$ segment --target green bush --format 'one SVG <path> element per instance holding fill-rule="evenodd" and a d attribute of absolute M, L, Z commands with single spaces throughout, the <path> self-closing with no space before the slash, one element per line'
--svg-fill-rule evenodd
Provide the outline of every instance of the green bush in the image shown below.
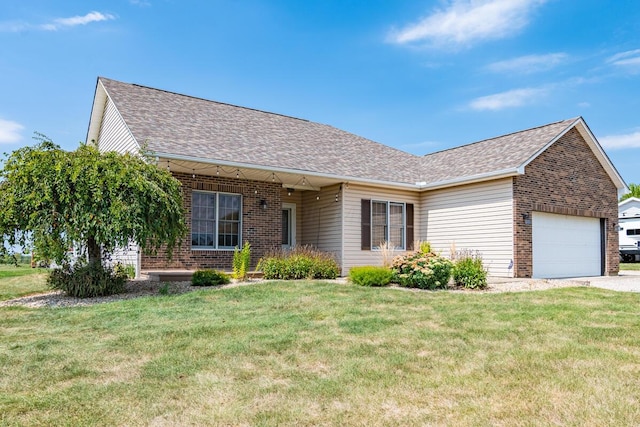
<path fill-rule="evenodd" d="M 359 267 L 354 267 L 350 269 L 349 276 L 349 280 L 354 283 L 361 286 L 385 286 L 389 284 L 393 278 L 393 274 L 391 270 L 385 267 L 369 266 L 363 266 Z"/>
<path fill-rule="evenodd" d="M 432 252 L 431 250 L 431 246 L 430 242 L 426 241 L 421 241 L 419 245 L 419 251 L 424 254 L 427 254 Z"/>
<path fill-rule="evenodd" d="M 230 279 L 228 275 L 223 272 L 211 269 L 204 269 L 195 271 L 192 277 L 192 286 L 214 286 L 219 285 L 226 284 L 230 283 Z"/>
<path fill-rule="evenodd" d="M 125 276 L 130 279 L 134 279 L 136 275 L 136 269 L 135 265 L 131 264 L 126 264 L 126 265 L 118 262 L 114 266 L 114 271 L 116 274 L 120 274 Z"/>
<path fill-rule="evenodd" d="M 245 279 L 249 269 L 250 261 L 250 253 L 251 251 L 249 242 L 247 240 L 241 250 L 236 246 L 233 257 L 233 274 L 234 278 L 241 281 Z"/>
<path fill-rule="evenodd" d="M 53 270 L 47 280 L 47 285 L 52 289 L 61 290 L 69 296 L 80 298 L 86 298 L 112 295 L 124 292 L 124 285 L 127 279 L 126 274 L 115 272 L 111 269 L 103 266 L 99 263 L 79 264 L 72 266 L 66 263 L 63 267 Z"/>
<path fill-rule="evenodd" d="M 447 287 L 453 267 L 452 261 L 432 253 L 413 252 L 413 253 L 399 256 L 394 259 L 392 267 L 394 276 L 394 281 L 398 282 L 401 286 L 425 289 L 442 289 Z"/>
<path fill-rule="evenodd" d="M 340 271 L 339 266 L 330 254 L 305 246 L 306 247 L 297 247 L 289 251 L 280 251 L 272 253 L 261 259 L 258 267 L 263 273 L 265 279 L 280 279 L 284 280 L 307 279 L 333 279 L 337 277 Z"/>
<path fill-rule="evenodd" d="M 482 259 L 479 253 L 476 252 L 475 254 L 470 251 L 461 251 L 456 254 L 456 262 L 453 271 L 453 278 L 456 285 L 459 286 L 470 289 L 484 289 L 487 285 L 487 272 L 483 265 Z"/>

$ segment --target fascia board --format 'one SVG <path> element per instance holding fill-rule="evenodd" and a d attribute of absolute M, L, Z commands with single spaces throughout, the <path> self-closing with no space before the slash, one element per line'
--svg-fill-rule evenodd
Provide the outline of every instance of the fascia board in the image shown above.
<path fill-rule="evenodd" d="M 338 182 L 360 183 L 391 188 L 396 188 L 408 190 L 420 190 L 420 188 L 414 184 L 392 182 L 380 180 L 368 179 L 343 175 L 338 175 L 302 170 L 269 166 L 259 165 L 254 164 L 203 158 L 169 153 L 149 151 L 149 156 L 171 160 L 179 160 L 239 168 L 247 168 L 270 172 L 294 174 L 330 179 L 334 179 Z"/>
<path fill-rule="evenodd" d="M 626 184 L 586 124 L 583 118 L 579 117 L 543 147 L 539 150 L 522 164 L 518 168 L 524 172 L 524 168 L 534 160 L 567 133 L 575 127 L 580 133 L 591 149 L 594 154 L 618 189 L 618 193 L 623 192 L 622 194 L 628 192 L 628 188 Z"/>

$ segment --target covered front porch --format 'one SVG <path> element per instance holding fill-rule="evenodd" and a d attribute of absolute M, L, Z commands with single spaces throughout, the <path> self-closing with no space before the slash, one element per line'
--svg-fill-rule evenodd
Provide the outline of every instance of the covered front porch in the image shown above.
<path fill-rule="evenodd" d="M 303 245 L 308 245 L 332 254 L 338 263 L 342 264 L 342 194 L 346 184 L 340 178 L 324 176 L 309 176 L 290 171 L 226 164 L 216 164 L 184 159 L 168 158 L 158 156 L 156 160 L 158 167 L 166 168 L 182 183 L 185 212 L 189 233 L 169 260 L 163 254 L 153 255 L 141 255 L 138 271 L 153 280 L 189 280 L 193 271 L 204 268 L 213 268 L 225 271 L 231 271 L 234 248 L 248 241 L 251 245 L 251 268 L 256 268 L 259 259 L 271 252 Z"/>

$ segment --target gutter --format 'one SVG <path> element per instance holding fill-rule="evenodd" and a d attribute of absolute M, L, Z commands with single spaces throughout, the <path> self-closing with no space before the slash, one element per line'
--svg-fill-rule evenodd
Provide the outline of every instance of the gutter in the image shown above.
<path fill-rule="evenodd" d="M 343 182 L 366 184 L 386 187 L 391 188 L 397 188 L 414 191 L 425 191 L 439 189 L 457 185 L 470 184 L 489 180 L 505 178 L 524 174 L 524 166 L 485 173 L 472 176 L 451 179 L 432 183 L 420 182 L 413 184 L 353 177 L 354 176 L 338 175 L 310 171 L 258 165 L 238 162 L 208 159 L 190 156 L 169 153 L 155 152 L 151 152 L 149 155 L 170 160 L 177 160 L 201 163 L 238 168 L 247 168 L 269 172 L 283 173 L 330 179 Z"/>

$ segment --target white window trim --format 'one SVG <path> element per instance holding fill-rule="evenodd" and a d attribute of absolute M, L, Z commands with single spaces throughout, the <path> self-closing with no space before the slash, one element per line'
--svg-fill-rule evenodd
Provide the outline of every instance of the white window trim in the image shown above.
<path fill-rule="evenodd" d="M 403 247 L 394 247 L 393 250 L 400 251 L 405 251 L 407 246 L 407 237 L 406 202 L 399 202 L 371 199 L 370 206 L 371 211 L 370 216 L 371 226 L 370 224 L 371 242 L 371 251 L 382 251 L 378 243 L 374 244 L 373 239 L 374 228 L 373 219 L 373 203 L 382 203 L 386 204 L 386 234 L 385 238 L 388 243 L 389 240 L 390 225 L 389 227 L 390 209 L 391 205 L 402 205 L 402 220 L 403 234 L 402 239 L 404 244 Z"/>
<path fill-rule="evenodd" d="M 243 194 L 234 193 L 197 190 L 193 190 L 191 196 L 191 222 L 190 239 L 192 243 L 193 225 L 193 193 L 208 194 L 216 194 L 215 204 L 216 212 L 214 230 L 214 238 L 215 246 L 195 246 L 191 243 L 191 251 L 230 251 L 235 250 L 235 247 L 218 247 L 219 204 L 219 195 L 223 194 L 226 195 L 238 196 L 240 198 L 239 213 L 239 218 L 238 241 L 240 246 L 242 239 L 243 217 L 242 213 L 243 201 Z"/>
<path fill-rule="evenodd" d="M 291 231 L 290 229 L 291 240 L 289 248 L 293 248 L 297 245 L 296 234 L 296 205 L 295 203 L 283 203 L 282 209 L 290 209 L 291 213 L 290 223 Z"/>

